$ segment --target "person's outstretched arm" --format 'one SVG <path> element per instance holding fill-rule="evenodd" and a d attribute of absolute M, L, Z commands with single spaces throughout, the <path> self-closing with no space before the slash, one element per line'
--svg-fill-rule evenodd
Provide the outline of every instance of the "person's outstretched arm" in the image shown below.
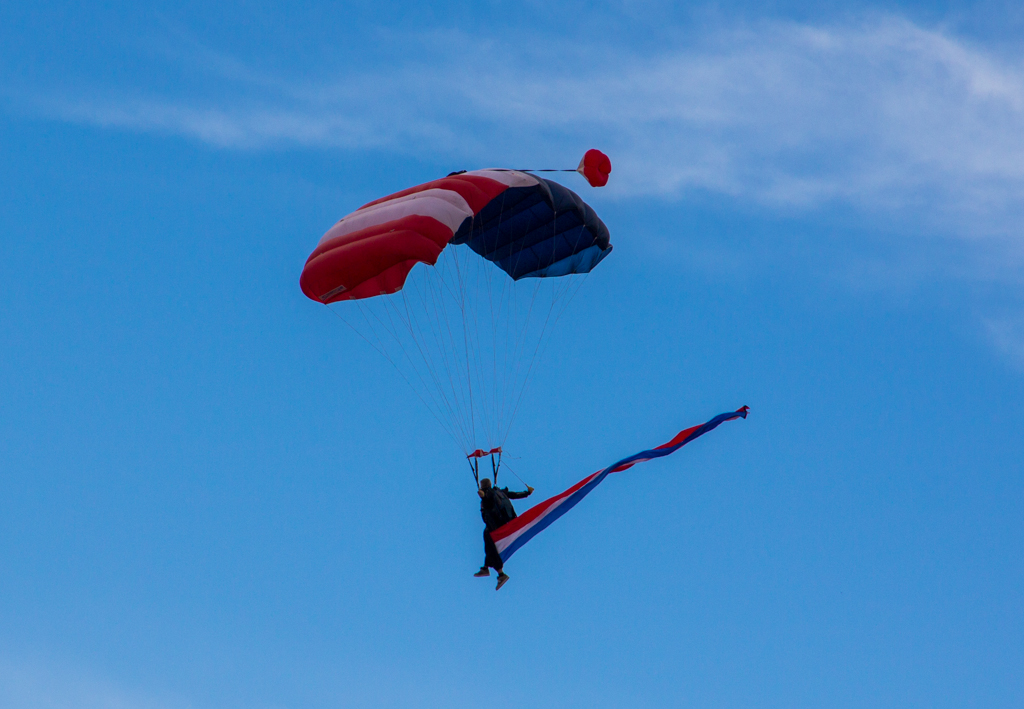
<path fill-rule="evenodd" d="M 527 497 L 532 494 L 534 489 L 527 485 L 527 490 L 522 492 L 518 492 L 510 491 L 506 488 L 503 490 L 507 496 L 511 499 L 521 499 Z"/>

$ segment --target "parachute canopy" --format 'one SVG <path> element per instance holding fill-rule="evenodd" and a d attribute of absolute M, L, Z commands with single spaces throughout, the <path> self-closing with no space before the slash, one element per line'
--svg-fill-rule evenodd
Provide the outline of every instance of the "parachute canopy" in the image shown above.
<path fill-rule="evenodd" d="M 487 169 L 450 175 L 373 201 L 340 220 L 326 233 L 308 259 L 299 282 L 307 297 L 324 303 L 367 298 L 399 292 L 416 263 L 434 264 L 448 244 L 464 244 L 516 280 L 587 273 L 611 252 L 608 229 L 592 209 L 574 192 L 555 182 L 520 171 Z M 607 181 L 610 161 L 597 151 L 589 151 L 580 166 L 587 178 Z"/>
<path fill-rule="evenodd" d="M 530 377 L 558 323 L 588 275 L 612 250 L 606 225 L 577 194 L 558 183 L 521 170 L 485 169 L 455 173 L 373 201 L 340 220 L 324 235 L 308 259 L 299 279 L 303 294 L 328 306 L 334 314 L 394 366 L 418 397 L 472 461 L 500 451 L 519 410 Z M 549 170 L 545 172 L 579 172 L 593 185 L 605 185 L 612 165 L 604 154 L 592 149 L 585 155 L 578 170 Z"/>

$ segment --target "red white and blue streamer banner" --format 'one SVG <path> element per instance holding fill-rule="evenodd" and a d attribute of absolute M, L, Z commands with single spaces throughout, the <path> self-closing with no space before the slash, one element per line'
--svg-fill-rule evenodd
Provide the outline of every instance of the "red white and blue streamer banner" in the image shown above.
<path fill-rule="evenodd" d="M 736 411 L 718 415 L 706 423 L 683 430 L 670 441 L 651 450 L 646 450 L 623 459 L 606 468 L 587 477 L 565 491 L 536 505 L 508 523 L 490 533 L 503 562 L 507 560 L 521 547 L 577 504 L 603 481 L 609 474 L 626 470 L 635 464 L 670 455 L 685 445 L 727 421 L 746 417 L 749 408 L 745 406 Z"/>

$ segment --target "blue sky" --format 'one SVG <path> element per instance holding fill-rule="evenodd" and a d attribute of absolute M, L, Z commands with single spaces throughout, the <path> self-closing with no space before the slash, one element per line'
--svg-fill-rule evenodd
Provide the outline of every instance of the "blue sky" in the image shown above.
<path fill-rule="evenodd" d="M 529 706 L 1013 707 L 1024 703 L 1024 403 L 1024 59 L 1019 44 L 1024 12 L 1013 3 L 716 3 L 675 10 L 674 4 L 497 2 L 431 4 L 140 3 L 13 3 L 0 10 L 0 705 L 15 707 L 137 708 L 471 706 L 493 701 Z M 600 191 L 570 180 L 608 224 L 616 252 L 593 273 L 564 318 L 507 442 L 518 472 L 546 497 L 615 460 L 743 403 L 753 411 L 673 456 L 614 477 L 511 560 L 512 581 L 499 593 L 470 575 L 480 565 L 480 517 L 461 454 L 384 360 L 298 291 L 298 273 L 317 240 L 337 219 L 369 200 L 457 169 L 502 165 L 572 166 L 592 146 L 612 156 L 612 182 Z"/>

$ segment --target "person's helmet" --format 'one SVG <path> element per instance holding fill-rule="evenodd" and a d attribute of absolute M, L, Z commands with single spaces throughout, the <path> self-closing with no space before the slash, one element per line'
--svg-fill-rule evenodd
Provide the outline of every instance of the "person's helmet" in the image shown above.
<path fill-rule="evenodd" d="M 480 488 L 485 491 L 491 489 L 491 481 L 487 478 L 483 478 L 480 482 Z"/>

